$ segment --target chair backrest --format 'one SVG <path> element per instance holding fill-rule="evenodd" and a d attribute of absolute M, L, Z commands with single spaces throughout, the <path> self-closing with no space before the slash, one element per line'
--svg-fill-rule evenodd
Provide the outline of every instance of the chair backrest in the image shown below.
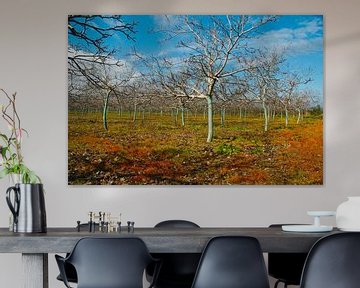
<path fill-rule="evenodd" d="M 82 238 L 77 243 L 67 260 L 70 263 L 75 267 L 78 279 L 78 288 L 86 287 L 87 288 L 93 287 L 110 288 L 143 288 L 143 274 L 145 269 L 153 260 L 149 253 L 145 244 L 141 239 L 135 238 Z"/>
<path fill-rule="evenodd" d="M 210 239 L 202 255 L 195 277 L 192 288 L 268 288 L 269 284 L 265 264 L 260 245 L 256 238 L 244 236 L 221 236 Z"/>
<path fill-rule="evenodd" d="M 310 251 L 306 261 L 301 281 L 301 288 L 356 288 L 360 287 L 360 233 L 356 232 L 350 232 L 348 233 L 343 233 L 333 234 L 322 238 L 316 242 Z"/>
<path fill-rule="evenodd" d="M 200 228 L 200 226 L 193 222 L 186 220 L 166 220 L 156 224 L 154 227 L 157 228 Z"/>
<path fill-rule="evenodd" d="M 158 276 L 157 283 L 156 287 L 190 287 L 193 281 L 194 276 L 200 259 L 200 253 L 161 253 L 159 254 L 155 254 L 157 259 L 158 258 L 162 260 L 162 267 Z M 200 226 L 193 222 L 186 220 L 168 220 L 157 223 L 154 228 L 169 228 L 173 229 L 180 228 L 200 228 Z M 149 271 L 150 275 L 152 273 Z"/>

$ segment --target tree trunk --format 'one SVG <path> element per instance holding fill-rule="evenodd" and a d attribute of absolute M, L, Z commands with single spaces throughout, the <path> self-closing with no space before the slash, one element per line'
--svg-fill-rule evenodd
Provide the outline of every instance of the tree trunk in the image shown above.
<path fill-rule="evenodd" d="M 271 119 L 270 114 L 271 116 L 272 111 L 270 106 L 268 106 L 267 109 L 267 113 L 268 123 L 269 123 Z"/>
<path fill-rule="evenodd" d="M 287 108 L 285 105 L 285 125 L 287 128 L 288 124 L 288 119 L 289 117 Z"/>
<path fill-rule="evenodd" d="M 185 125 L 185 118 L 184 111 L 184 107 L 181 107 L 181 126 L 184 127 Z"/>
<path fill-rule="evenodd" d="M 298 109 L 298 115 L 297 120 L 297 124 L 299 124 L 301 117 L 301 111 L 302 110 Z"/>
<path fill-rule="evenodd" d="M 137 104 L 134 104 L 133 119 L 134 124 L 136 122 L 137 114 Z"/>
<path fill-rule="evenodd" d="M 107 90 L 106 96 L 104 100 L 103 115 L 103 126 L 105 130 L 108 130 L 107 120 L 107 116 L 109 100 L 110 95 L 111 91 L 112 90 L 108 91 Z"/>
<path fill-rule="evenodd" d="M 207 96 L 207 100 L 208 116 L 208 134 L 207 141 L 208 143 L 212 142 L 213 138 L 213 100 L 211 96 Z"/>
<path fill-rule="evenodd" d="M 269 117 L 268 108 L 266 106 L 265 101 L 262 101 L 262 103 L 264 114 L 264 131 L 267 132 L 268 130 L 268 123 Z"/>
<path fill-rule="evenodd" d="M 178 120 L 178 109 L 177 107 L 174 116 L 175 114 L 175 126 L 177 126 Z"/>
<path fill-rule="evenodd" d="M 221 116 L 221 126 L 224 127 L 225 123 L 225 108 L 221 108 L 221 114 L 220 112 Z"/>

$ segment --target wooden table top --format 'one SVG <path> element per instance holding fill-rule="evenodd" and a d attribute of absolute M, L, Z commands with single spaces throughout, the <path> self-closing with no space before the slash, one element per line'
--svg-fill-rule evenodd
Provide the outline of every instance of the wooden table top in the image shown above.
<path fill-rule="evenodd" d="M 83 237 L 139 237 L 145 242 L 150 252 L 155 253 L 201 253 L 208 240 L 213 237 L 224 235 L 236 235 L 251 236 L 258 239 L 262 248 L 263 252 L 308 252 L 314 243 L 321 237 L 340 232 L 336 229 L 329 233 L 305 233 L 283 232 L 280 227 L 268 228 L 242 228 L 244 227 L 223 228 L 139 228 L 135 227 L 134 232 L 128 232 L 126 227 L 120 232 L 103 233 L 98 231 L 94 232 L 82 231 L 78 233 L 76 228 L 48 228 L 48 233 L 30 233 L 24 234 L 9 232 L 7 228 L 0 228 L 0 253 L 61 253 L 70 252 L 78 240 Z"/>

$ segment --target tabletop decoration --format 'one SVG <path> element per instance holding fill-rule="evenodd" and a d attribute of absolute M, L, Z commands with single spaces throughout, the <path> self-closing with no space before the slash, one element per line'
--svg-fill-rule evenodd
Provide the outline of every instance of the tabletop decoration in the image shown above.
<path fill-rule="evenodd" d="M 351 196 L 353 197 L 348 197 L 348 200 L 342 203 L 337 207 L 336 216 L 336 223 L 338 228 L 343 231 L 360 231 L 360 196 Z"/>
<path fill-rule="evenodd" d="M 44 193 L 43 185 L 39 176 L 25 165 L 22 153 L 22 140 L 28 133 L 21 125 L 21 121 L 16 106 L 16 93 L 8 94 L 4 89 L 0 89 L 1 94 L 5 97 L 5 104 L 0 104 L 1 112 L 1 116 L 8 128 L 7 132 L 0 131 L 0 168 L 0 179 L 9 176 L 12 186 L 7 189 L 6 194 L 6 200 L 12 215 L 12 219 L 9 228 L 11 231 L 24 233 L 41 232 L 46 232 L 47 228 L 46 223 L 46 217 Z"/>
<path fill-rule="evenodd" d="M 332 216 L 336 216 L 336 212 L 332 211 L 309 211 L 306 213 L 310 216 L 314 217 L 314 221 L 312 225 L 308 224 L 294 225 L 282 225 L 282 230 L 288 232 L 329 232 L 333 230 L 333 227 L 328 225 L 321 225 L 320 222 L 320 217 Z"/>
<path fill-rule="evenodd" d="M 40 178 L 31 170 L 25 165 L 21 149 L 23 137 L 29 133 L 22 127 L 20 118 L 16 108 L 16 93 L 9 95 L 5 90 L 1 89 L 0 90 L 7 100 L 7 104 L 0 104 L 1 112 L 2 117 L 8 127 L 8 133 L 1 131 L 0 135 L 0 139 L 2 142 L 0 145 L 0 164 L 2 168 L 0 172 L 0 179 L 10 175 L 11 179 L 16 183 L 41 183 Z"/>

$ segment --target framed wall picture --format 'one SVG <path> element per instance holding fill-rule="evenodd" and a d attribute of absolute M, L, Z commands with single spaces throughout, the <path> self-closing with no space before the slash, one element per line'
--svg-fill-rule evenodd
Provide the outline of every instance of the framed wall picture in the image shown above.
<path fill-rule="evenodd" d="M 323 17 L 319 15 L 68 15 L 68 183 L 72 185 L 125 185 L 129 184 L 190 185 L 323 185 Z"/>

